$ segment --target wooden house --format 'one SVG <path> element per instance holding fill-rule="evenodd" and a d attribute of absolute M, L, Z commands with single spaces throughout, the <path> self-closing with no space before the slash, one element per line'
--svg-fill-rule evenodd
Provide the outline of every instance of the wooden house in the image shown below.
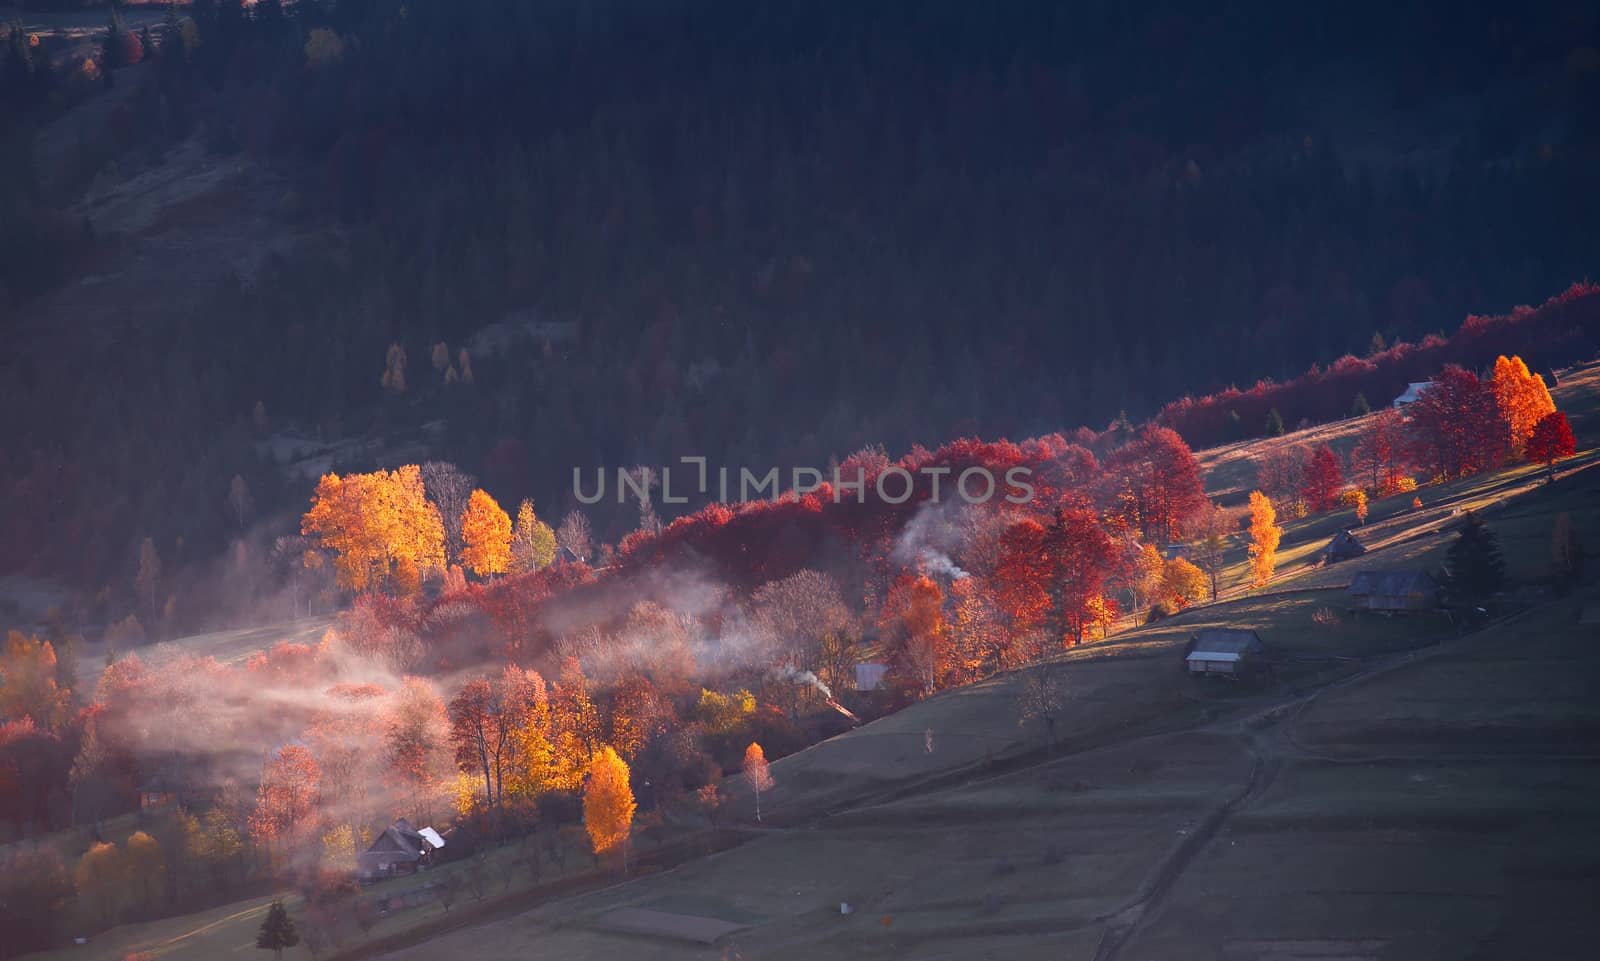
<path fill-rule="evenodd" d="M 1253 672 L 1265 655 L 1265 646 L 1255 631 L 1246 629 L 1207 628 L 1192 636 L 1185 650 L 1185 664 L 1189 673 L 1195 675 L 1212 675 L 1239 678 Z"/>
<path fill-rule="evenodd" d="M 1441 587 L 1427 572 L 1418 570 L 1377 570 L 1357 573 L 1347 590 L 1355 609 L 1388 614 L 1434 611 L 1439 606 Z"/>
<path fill-rule="evenodd" d="M 1351 530 L 1342 530 L 1331 539 L 1323 554 L 1323 561 L 1325 566 L 1364 555 L 1367 549 Z"/>
<path fill-rule="evenodd" d="M 433 852 L 444 846 L 445 842 L 432 828 L 415 829 L 402 817 L 389 825 L 373 842 L 369 849 L 357 856 L 358 871 L 362 877 L 371 879 L 415 871 L 426 866 Z"/>

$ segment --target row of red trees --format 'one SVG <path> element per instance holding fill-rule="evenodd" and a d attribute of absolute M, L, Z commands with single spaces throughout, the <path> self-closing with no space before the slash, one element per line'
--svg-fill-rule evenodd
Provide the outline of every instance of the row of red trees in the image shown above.
<path fill-rule="evenodd" d="M 1347 356 L 1326 367 L 1314 366 L 1303 375 L 1281 384 L 1264 379 L 1245 391 L 1233 387 L 1202 397 L 1187 397 L 1164 406 L 1154 420 L 1179 432 L 1191 445 L 1210 446 L 1262 434 L 1274 410 L 1288 423 L 1330 421 L 1349 416 L 1358 395 L 1376 408 L 1402 392 L 1408 383 L 1423 381 L 1451 363 L 1473 371 L 1487 367 L 1497 355 L 1518 353 L 1536 360 L 1541 370 L 1589 358 L 1600 348 L 1600 284 L 1578 283 L 1536 308 L 1520 307 L 1506 315 L 1468 317 L 1453 337 L 1429 336 L 1418 344 L 1400 342 L 1364 358 Z"/>

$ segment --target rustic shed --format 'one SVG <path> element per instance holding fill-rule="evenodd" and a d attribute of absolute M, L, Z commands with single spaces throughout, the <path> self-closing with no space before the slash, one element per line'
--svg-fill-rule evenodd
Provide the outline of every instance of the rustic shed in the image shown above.
<path fill-rule="evenodd" d="M 1427 572 L 1418 570 L 1379 570 L 1361 572 L 1355 575 L 1347 591 L 1357 609 L 1383 613 L 1401 613 L 1430 611 L 1438 607 L 1441 587 Z"/>
<path fill-rule="evenodd" d="M 405 871 L 413 871 L 425 863 L 433 851 L 444 846 L 444 840 L 430 828 L 414 829 L 405 818 L 396 820 L 377 837 L 367 851 L 360 854 L 357 859 L 359 872 L 364 877 L 375 878 Z"/>
<path fill-rule="evenodd" d="M 866 692 L 878 690 L 883 687 L 885 677 L 888 669 L 886 664 L 880 663 L 857 663 L 855 667 L 856 690 L 860 692 Z"/>
<path fill-rule="evenodd" d="M 1358 557 L 1366 553 L 1367 549 L 1351 530 L 1342 530 L 1331 539 L 1323 554 L 1324 565 L 1330 565 L 1341 561 Z"/>
<path fill-rule="evenodd" d="M 1203 630 L 1192 636 L 1185 650 L 1186 669 L 1192 674 L 1238 677 L 1248 673 L 1265 652 L 1265 646 L 1255 631 L 1246 629 L 1209 628 Z"/>

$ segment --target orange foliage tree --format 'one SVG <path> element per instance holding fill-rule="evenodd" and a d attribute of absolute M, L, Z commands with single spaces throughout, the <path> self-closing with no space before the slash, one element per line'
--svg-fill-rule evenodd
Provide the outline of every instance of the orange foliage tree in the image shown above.
<path fill-rule="evenodd" d="M 317 802 L 321 773 L 313 756 L 307 748 L 297 745 L 289 745 L 282 748 L 265 769 L 258 790 L 256 811 L 250 816 L 249 823 L 252 839 L 260 846 L 277 850 L 292 840 L 311 815 Z"/>
<path fill-rule="evenodd" d="M 444 531 L 440 514 L 426 496 L 418 466 L 407 465 L 395 470 L 340 476 L 331 473 L 321 477 L 309 511 L 302 517 L 302 534 L 315 537 L 320 548 L 331 552 L 339 586 L 357 592 L 394 586 L 404 593 L 417 594 L 424 578 L 445 568 Z"/>
<path fill-rule="evenodd" d="M 623 847 L 624 859 L 636 806 L 634 796 L 629 783 L 630 772 L 627 763 L 609 746 L 604 746 L 595 756 L 583 794 L 583 811 L 584 823 L 596 856 L 619 847 Z"/>
<path fill-rule="evenodd" d="M 1090 603 L 1101 594 L 1116 561 L 1116 547 L 1093 511 L 1083 507 L 1064 506 L 1057 509 L 1049 527 L 1029 518 L 1014 523 L 1002 537 L 1002 553 L 996 571 L 1003 603 L 1018 629 L 1044 629 L 1069 647 L 1082 641 L 1086 630 L 1100 615 Z"/>
<path fill-rule="evenodd" d="M 762 792 L 774 786 L 775 782 L 770 773 L 770 768 L 763 749 L 759 743 L 752 742 L 747 748 L 742 761 L 742 773 L 754 793 L 757 821 L 761 821 L 760 797 Z"/>
<path fill-rule="evenodd" d="M 482 578 L 508 571 L 512 557 L 512 524 L 509 517 L 492 496 L 479 488 L 472 492 L 461 519 L 463 545 L 461 560 L 465 567 Z"/>
<path fill-rule="evenodd" d="M 943 612 L 943 594 L 937 583 L 927 576 L 915 576 L 907 574 L 897 579 L 891 587 L 880 614 L 879 625 L 890 651 L 890 661 L 903 676 L 914 679 L 924 693 L 932 693 L 943 680 L 947 666 L 947 630 Z"/>
<path fill-rule="evenodd" d="M 1541 376 L 1530 372 L 1520 356 L 1507 357 L 1503 354 L 1497 358 L 1489 385 L 1502 428 L 1505 432 L 1507 447 L 1515 454 L 1521 454 L 1540 419 L 1555 410 L 1555 405 Z"/>
<path fill-rule="evenodd" d="M 1283 531 L 1276 523 L 1276 512 L 1269 498 L 1259 491 L 1252 491 L 1249 498 L 1250 525 L 1249 529 L 1250 539 L 1248 549 L 1254 586 L 1262 586 L 1269 582 L 1275 570 L 1276 552 Z"/>

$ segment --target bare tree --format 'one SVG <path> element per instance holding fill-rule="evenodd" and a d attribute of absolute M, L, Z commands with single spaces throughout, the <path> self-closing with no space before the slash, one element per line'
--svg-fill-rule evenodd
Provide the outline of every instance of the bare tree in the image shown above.
<path fill-rule="evenodd" d="M 577 510 L 572 510 L 565 516 L 556 532 L 556 539 L 559 546 L 566 549 L 579 561 L 589 562 L 593 550 L 591 525 L 584 514 Z"/>
<path fill-rule="evenodd" d="M 238 528 L 242 531 L 245 519 L 253 507 L 253 500 L 247 483 L 241 475 L 235 474 L 231 480 L 227 502 L 234 514 Z"/>
<path fill-rule="evenodd" d="M 463 547 L 462 532 L 462 516 L 477 482 L 473 476 L 462 471 L 452 463 L 443 461 L 430 461 L 421 465 L 420 471 L 427 497 L 439 511 L 445 531 L 447 558 L 452 559 L 458 558 Z"/>
<path fill-rule="evenodd" d="M 1045 730 L 1047 751 L 1053 751 L 1056 741 L 1056 726 L 1066 700 L 1066 688 L 1065 667 L 1058 662 L 1046 662 L 1029 671 L 1025 677 L 1023 689 L 1018 700 L 1019 712 L 1019 726 L 1034 722 L 1042 724 Z"/>

